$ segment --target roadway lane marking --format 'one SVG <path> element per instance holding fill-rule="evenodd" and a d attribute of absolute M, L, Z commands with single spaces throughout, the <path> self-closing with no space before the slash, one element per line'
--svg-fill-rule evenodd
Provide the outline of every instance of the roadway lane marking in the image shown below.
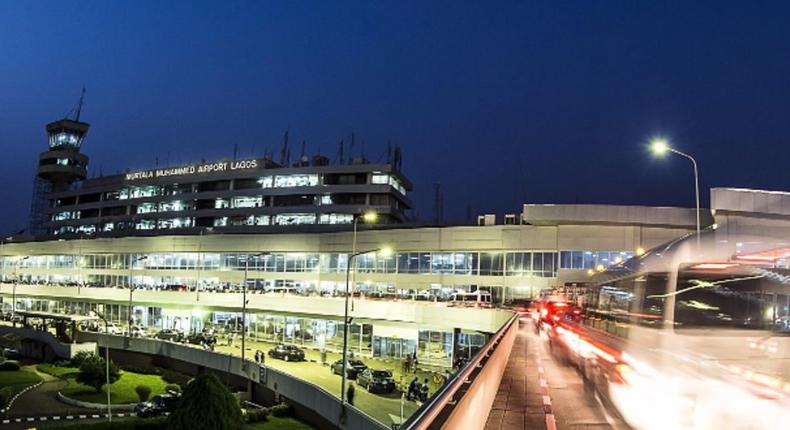
<path fill-rule="evenodd" d="M 70 420 L 74 418 L 74 417 L 70 415 L 69 415 L 65 417 L 67 418 L 65 419 Z"/>
<path fill-rule="evenodd" d="M 39 417 L 40 419 L 40 421 L 47 421 L 47 417 L 43 416 L 45 417 Z"/>
<path fill-rule="evenodd" d="M 53 416 L 52 419 L 55 420 L 59 420 L 62 418 L 59 416 Z"/>
<path fill-rule="evenodd" d="M 97 414 L 93 414 L 92 417 L 93 418 L 98 418 L 101 416 Z"/>
<path fill-rule="evenodd" d="M 79 415 L 79 417 L 78 415 L 79 419 L 85 419 L 86 417 L 86 415 Z"/>
<path fill-rule="evenodd" d="M 11 420 L 5 419 L 1 422 L 4 424 L 7 424 L 11 422 L 9 421 Z"/>
<path fill-rule="evenodd" d="M 35 418 L 33 417 L 29 417 L 25 419 L 27 420 L 26 421 L 30 422 L 34 421 Z"/>

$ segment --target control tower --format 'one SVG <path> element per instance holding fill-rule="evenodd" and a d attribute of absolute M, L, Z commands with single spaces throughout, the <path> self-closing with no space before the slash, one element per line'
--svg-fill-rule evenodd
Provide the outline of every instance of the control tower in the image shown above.
<path fill-rule="evenodd" d="M 74 119 L 66 118 L 46 124 L 46 131 L 48 139 L 48 150 L 39 154 L 36 176 L 34 180 L 34 186 L 30 217 L 30 234 L 36 236 L 48 233 L 43 225 L 50 220 L 47 211 L 49 207 L 49 193 L 67 190 L 76 181 L 80 181 L 86 178 L 89 158 L 80 152 L 81 146 L 90 126 L 89 124 L 80 121 L 80 117 L 84 95 L 84 90 L 75 111 Z"/>

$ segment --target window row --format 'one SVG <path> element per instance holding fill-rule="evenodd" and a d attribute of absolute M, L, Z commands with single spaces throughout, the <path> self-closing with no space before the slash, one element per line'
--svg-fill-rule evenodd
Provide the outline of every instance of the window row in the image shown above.
<path fill-rule="evenodd" d="M 272 253 L 252 254 L 230 253 L 194 253 L 113 254 L 91 254 L 80 257 L 71 255 L 59 256 L 4 257 L 0 260 L 3 268 L 76 268 L 99 269 L 128 269 L 132 260 L 136 269 L 227 270 L 250 270 L 272 272 L 305 272 L 342 273 L 348 268 L 348 253 Z M 410 274 L 557 277 L 557 252 L 511 252 L 507 253 L 449 252 L 413 252 L 389 255 L 370 253 L 356 256 L 354 265 L 358 273 L 387 273 Z"/>

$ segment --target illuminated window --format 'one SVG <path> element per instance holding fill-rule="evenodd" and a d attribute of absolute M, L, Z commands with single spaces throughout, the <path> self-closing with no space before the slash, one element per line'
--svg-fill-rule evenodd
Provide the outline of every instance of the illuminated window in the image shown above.
<path fill-rule="evenodd" d="M 353 222 L 353 215 L 349 214 L 321 214 L 319 220 L 319 224 L 349 224 Z"/>
<path fill-rule="evenodd" d="M 261 188 L 271 188 L 273 185 L 273 177 L 271 176 L 267 176 L 259 179 L 258 182 L 261 186 Z"/>
<path fill-rule="evenodd" d="M 315 224 L 316 220 L 316 214 L 300 213 L 295 213 L 291 214 L 279 214 L 275 216 L 273 225 L 290 225 L 311 224 Z"/>
<path fill-rule="evenodd" d="M 140 220 L 136 223 L 135 228 L 138 230 L 151 230 L 156 228 L 156 221 L 154 220 Z"/>
<path fill-rule="evenodd" d="M 50 136 L 49 144 L 50 148 L 61 146 L 73 146 L 78 147 L 80 143 L 80 139 L 78 135 L 71 133 L 64 132 L 60 132 Z"/>
<path fill-rule="evenodd" d="M 227 225 L 228 221 L 228 217 L 217 217 L 219 218 L 215 218 L 214 221 L 213 225 L 216 227 L 223 227 Z"/>
<path fill-rule="evenodd" d="M 218 209 L 223 208 L 228 208 L 230 204 L 228 200 L 226 199 L 217 198 L 215 201 L 215 205 L 214 207 Z"/>
<path fill-rule="evenodd" d="M 318 184 L 318 175 L 312 174 L 296 174 L 292 175 L 284 175 L 276 176 L 274 180 L 274 187 L 278 188 L 283 187 L 292 187 L 315 186 Z"/>
<path fill-rule="evenodd" d="M 263 200 L 261 196 L 250 196 L 246 197 L 235 197 L 231 199 L 231 208 L 250 208 L 259 207 L 263 206 Z"/>
<path fill-rule="evenodd" d="M 327 194 L 328 195 L 324 195 L 320 196 L 319 204 L 322 205 L 332 205 L 333 203 L 333 199 L 331 195 Z"/>
<path fill-rule="evenodd" d="M 160 203 L 160 211 L 162 212 L 173 211 L 181 211 L 185 209 L 184 204 L 182 201 L 174 201 L 170 202 L 166 202 Z"/>
<path fill-rule="evenodd" d="M 157 205 L 154 203 L 141 203 L 137 208 L 137 212 L 138 214 L 151 213 L 157 212 Z"/>

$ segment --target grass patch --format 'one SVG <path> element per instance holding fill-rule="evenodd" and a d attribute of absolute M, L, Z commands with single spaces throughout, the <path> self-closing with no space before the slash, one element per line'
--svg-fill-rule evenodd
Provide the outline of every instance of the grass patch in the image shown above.
<path fill-rule="evenodd" d="M 279 417 L 269 416 L 266 421 L 246 425 L 244 429 L 251 430 L 315 430 L 311 426 L 296 419 L 291 417 Z"/>
<path fill-rule="evenodd" d="M 47 363 L 39 364 L 35 368 L 40 372 L 45 373 L 50 375 L 63 378 L 72 377 L 76 376 L 78 369 L 74 367 L 67 367 L 57 366 L 53 364 Z"/>
<path fill-rule="evenodd" d="M 6 371 L 0 372 L 0 388 L 11 387 L 12 395 L 21 391 L 25 388 L 39 382 L 43 379 L 37 374 L 32 371 L 26 370 L 19 370 L 17 371 Z"/>
<path fill-rule="evenodd" d="M 120 379 L 111 385 L 111 404 L 128 404 L 140 402 L 135 389 L 138 385 L 146 385 L 151 388 L 151 397 L 164 393 L 167 382 L 158 375 L 146 375 L 121 370 Z M 50 364 L 41 364 L 36 367 L 41 372 L 66 379 L 68 384 L 61 392 L 66 396 L 77 400 L 96 403 L 106 403 L 106 385 L 103 386 L 101 392 L 97 393 L 93 388 L 76 382 L 75 378 L 79 370 L 73 367 L 63 367 Z"/>

